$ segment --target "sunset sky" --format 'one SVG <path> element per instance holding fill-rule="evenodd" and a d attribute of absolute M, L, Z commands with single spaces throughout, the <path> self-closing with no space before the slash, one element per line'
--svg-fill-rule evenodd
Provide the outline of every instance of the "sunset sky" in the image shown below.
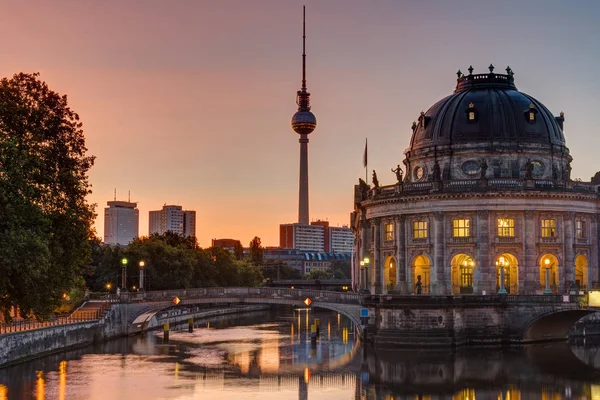
<path fill-rule="evenodd" d="M 492 62 L 502 74 L 508 64 L 514 71 L 517 88 L 543 102 L 555 115 L 565 111 L 565 136 L 573 158 L 573 177 L 588 180 L 600 167 L 600 130 L 597 123 L 600 112 L 600 2 L 596 0 L 463 1 L 337 0 L 83 0 L 77 1 L 3 0 L 0 17 L 0 76 L 37 71 L 52 89 L 68 95 L 71 107 L 82 117 L 89 153 L 98 157 L 89 177 L 94 189 L 89 201 L 97 204 L 96 234 L 103 236 L 103 210 L 117 188 L 117 198 L 125 201 L 129 190 L 140 211 L 140 235 L 148 234 L 148 212 L 172 203 L 197 211 L 197 235 L 201 247 L 209 246 L 211 238 L 236 238 L 246 246 L 255 235 L 261 237 L 263 245 L 278 245 L 278 224 L 297 221 L 299 158 L 298 136 L 289 125 L 296 108 L 295 95 L 301 84 L 302 4 L 307 6 L 307 60 L 308 86 L 318 126 L 309 140 L 310 219 L 328 219 L 333 226 L 348 224 L 354 184 L 365 175 L 361 160 L 366 136 L 369 140 L 369 172 L 376 168 L 382 185 L 395 182 L 391 167 L 401 163 L 411 135 L 410 125 L 420 112 L 453 91 L 458 68 L 465 72 L 471 63 L 479 74 Z"/>

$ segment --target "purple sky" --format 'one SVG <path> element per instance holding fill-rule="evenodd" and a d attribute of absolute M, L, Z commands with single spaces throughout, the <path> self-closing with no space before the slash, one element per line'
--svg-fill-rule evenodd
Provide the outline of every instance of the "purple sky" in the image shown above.
<path fill-rule="evenodd" d="M 457 69 L 465 71 L 471 63 L 479 74 L 492 62 L 501 73 L 510 64 L 518 89 L 542 101 L 555 115 L 564 110 L 566 141 L 574 158 L 573 176 L 588 180 L 600 167 L 597 155 L 600 143 L 596 117 L 600 108 L 599 50 L 600 36 L 600 2 L 595 0 L 571 2 L 546 0 L 480 2 L 373 0 L 273 0 L 81 1 L 4 0 L 0 17 L 0 69 L 2 76 L 38 71 L 51 88 L 69 96 L 70 104 L 83 120 L 88 148 L 98 159 L 89 176 L 94 189 L 89 201 L 98 204 L 97 234 L 103 236 L 103 209 L 116 187 L 118 199 L 126 199 L 128 189 L 140 210 L 140 235 L 148 234 L 148 212 L 168 203 L 197 211 L 197 234 L 201 246 L 209 246 L 211 238 L 233 237 L 246 245 L 257 234 L 265 245 L 278 245 L 278 224 L 297 221 L 299 150 L 298 137 L 288 123 L 296 110 L 295 93 L 300 86 L 302 5 L 307 5 L 307 32 L 308 86 L 318 126 L 309 139 L 310 219 L 328 219 L 332 225 L 348 224 L 354 183 L 363 176 L 362 157 L 365 136 L 369 138 L 369 170 L 376 169 L 382 185 L 395 182 L 390 168 L 401 162 L 410 138 L 410 125 L 417 115 L 454 89 Z"/>

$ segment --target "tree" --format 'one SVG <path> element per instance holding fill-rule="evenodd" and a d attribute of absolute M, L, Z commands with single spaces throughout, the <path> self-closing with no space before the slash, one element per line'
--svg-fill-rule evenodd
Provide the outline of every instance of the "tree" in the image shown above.
<path fill-rule="evenodd" d="M 261 239 L 258 237 L 254 237 L 250 243 L 249 247 L 250 257 L 250 262 L 255 265 L 262 265 L 264 257 L 264 250 L 261 244 Z"/>
<path fill-rule="evenodd" d="M 240 241 L 236 241 L 234 248 L 234 254 L 237 260 L 242 260 L 243 258 L 244 250 L 242 245 Z"/>
<path fill-rule="evenodd" d="M 265 260 L 263 267 L 263 274 L 266 279 L 277 280 L 302 279 L 302 275 L 301 271 L 291 267 L 288 264 L 281 260 Z"/>
<path fill-rule="evenodd" d="M 333 274 L 334 279 L 350 279 L 351 270 L 351 266 L 349 261 L 338 260 L 333 262 L 331 266 L 331 270 Z"/>
<path fill-rule="evenodd" d="M 319 270 L 314 270 L 305 275 L 305 279 L 318 280 L 316 279 L 322 280 L 326 280 L 333 279 L 333 275 L 331 271 Z"/>
<path fill-rule="evenodd" d="M 48 317 L 59 304 L 63 295 L 76 285 L 82 268 L 87 263 L 90 253 L 91 224 L 94 217 L 94 208 L 85 201 L 90 191 L 87 174 L 95 159 L 87 154 L 80 117 L 68 107 L 67 98 L 49 89 L 46 83 L 38 79 L 39 74 L 20 73 L 0 81 L 0 295 L 0 308 L 7 319 L 11 307 L 18 307 L 23 315 L 34 315 L 40 318 Z"/>

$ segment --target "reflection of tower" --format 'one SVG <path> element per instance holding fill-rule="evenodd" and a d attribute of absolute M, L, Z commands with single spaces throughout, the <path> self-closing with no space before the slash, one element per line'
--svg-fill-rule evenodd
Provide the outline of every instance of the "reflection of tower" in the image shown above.
<path fill-rule="evenodd" d="M 308 186 L 308 136 L 316 127 L 316 118 L 310 110 L 310 93 L 307 92 L 306 81 L 305 26 L 305 7 L 303 7 L 303 43 L 302 66 L 302 87 L 297 93 L 297 98 L 298 110 L 292 118 L 291 123 L 293 130 L 300 135 L 300 166 L 299 189 L 299 208 L 298 223 L 309 225 L 309 209 Z"/>

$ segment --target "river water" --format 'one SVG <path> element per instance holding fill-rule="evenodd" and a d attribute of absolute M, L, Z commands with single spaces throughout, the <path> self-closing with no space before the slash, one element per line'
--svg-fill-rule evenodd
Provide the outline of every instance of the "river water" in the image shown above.
<path fill-rule="evenodd" d="M 173 327 L 167 343 L 160 332 L 120 339 L 96 346 L 49 356 L 0 370 L 0 400 L 43 399 L 209 399 L 214 400 L 269 399 L 412 399 L 509 400 L 532 399 L 600 399 L 600 343 L 561 343 L 501 349 L 463 349 L 455 351 L 366 349 L 355 342 L 351 321 L 336 313 L 281 308 L 276 310 L 219 318 L 197 324 L 193 333 L 188 333 L 187 326 Z M 320 339 L 315 345 L 310 341 L 310 329 L 314 318 L 320 318 Z"/>

